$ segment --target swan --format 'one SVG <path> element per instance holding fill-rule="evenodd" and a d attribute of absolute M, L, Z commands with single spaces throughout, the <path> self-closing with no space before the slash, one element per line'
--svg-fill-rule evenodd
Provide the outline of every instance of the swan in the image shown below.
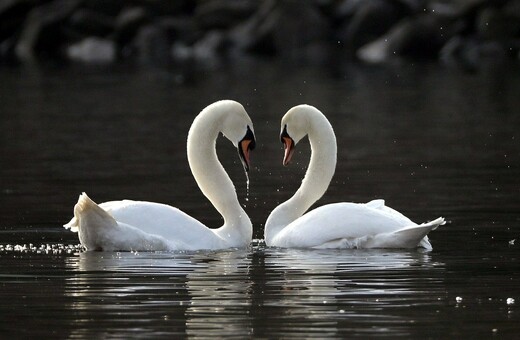
<path fill-rule="evenodd" d="M 210 250 L 248 246 L 252 238 L 252 224 L 249 217 L 239 203 L 233 183 L 217 158 L 216 149 L 216 140 L 220 132 L 238 148 L 238 153 L 247 173 L 250 165 L 250 152 L 255 146 L 255 139 L 252 121 L 241 104 L 230 100 L 222 100 L 209 105 L 198 114 L 192 124 L 187 137 L 187 156 L 192 173 L 200 189 L 224 219 L 224 225 L 217 229 L 210 229 L 194 218 L 174 207 L 160 203 L 126 200 L 105 202 L 98 205 L 82 192 L 74 209 L 74 217 L 64 227 L 78 233 L 80 242 L 86 250 L 121 251 L 143 251 Z"/>
<path fill-rule="evenodd" d="M 292 197 L 275 208 L 268 217 L 264 231 L 264 238 L 267 246 L 309 248 L 411 248 L 422 247 L 431 251 L 432 247 L 427 236 L 428 232 L 445 223 L 442 217 L 423 224 L 416 224 L 399 212 L 385 205 L 384 200 L 378 199 L 365 203 L 357 203 L 343 202 L 324 205 L 305 213 L 314 202 L 321 198 L 327 189 L 335 171 L 337 152 L 336 138 L 332 127 L 326 116 L 313 106 L 299 105 L 290 109 L 281 120 L 281 138 L 285 151 L 283 162 L 284 167 L 288 164 L 294 152 L 294 147 L 303 137 L 308 136 L 312 152 L 309 165 L 301 185 Z"/>

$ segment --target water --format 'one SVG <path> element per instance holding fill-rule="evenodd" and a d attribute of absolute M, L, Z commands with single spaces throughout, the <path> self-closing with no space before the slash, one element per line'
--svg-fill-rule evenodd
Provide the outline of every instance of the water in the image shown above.
<path fill-rule="evenodd" d="M 116 70 L 0 70 L 0 308 L 2 337 L 103 338 L 208 337 L 373 337 L 377 336 L 449 338 L 466 336 L 513 338 L 518 334 L 520 294 L 518 249 L 520 242 L 520 188 L 519 103 L 520 73 L 516 70 L 490 70 L 476 74 L 463 74 L 429 65 L 374 67 L 331 65 L 326 68 L 298 68 L 247 62 L 215 71 L 171 72 Z M 271 249 L 256 241 L 249 249 L 188 253 L 84 253 L 78 247 L 77 235 L 63 229 L 79 193 L 85 190 L 95 201 L 129 198 L 171 203 L 211 226 L 219 226 L 222 220 L 200 193 L 189 172 L 185 152 L 186 135 L 195 114 L 211 102 L 225 97 L 242 101 L 254 121 L 258 147 L 251 153 L 250 189 L 235 150 L 224 138 L 217 142 L 218 153 L 252 219 L 258 240 L 268 213 L 297 189 L 309 158 L 308 142 L 300 142 L 290 167 L 281 167 L 283 152 L 278 136 L 280 117 L 293 105 L 307 103 L 317 106 L 330 118 L 338 139 L 338 167 L 330 189 L 318 204 L 340 201 L 364 201 L 380 198 L 418 222 L 444 216 L 450 223 L 431 233 L 432 252 L 400 250 L 297 250 Z"/>

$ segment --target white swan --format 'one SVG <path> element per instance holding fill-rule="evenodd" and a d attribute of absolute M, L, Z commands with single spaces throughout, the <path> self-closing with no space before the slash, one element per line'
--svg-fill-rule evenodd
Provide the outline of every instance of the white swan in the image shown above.
<path fill-rule="evenodd" d="M 241 104 L 230 100 L 224 100 L 209 105 L 196 117 L 189 131 L 187 141 L 187 154 L 192 173 L 200 189 L 223 217 L 224 225 L 217 229 L 210 229 L 194 218 L 174 207 L 158 203 L 128 200 L 107 202 L 97 205 L 83 192 L 74 208 L 74 218 L 63 227 L 79 232 L 79 241 L 87 250 L 122 251 L 136 250 L 157 251 L 216 249 L 248 246 L 252 238 L 252 225 L 250 219 L 239 203 L 233 183 L 218 160 L 215 148 L 216 140 L 220 132 L 236 146 L 246 171 L 249 169 L 249 152 L 256 146 L 252 121 Z"/>
<path fill-rule="evenodd" d="M 312 153 L 308 169 L 300 187 L 291 198 L 274 209 L 267 219 L 264 232 L 265 241 L 267 246 L 314 248 L 408 248 L 423 247 L 431 251 L 431 245 L 426 234 L 438 226 L 444 224 L 444 218 L 439 218 L 428 223 L 418 225 L 394 209 L 385 206 L 384 200 L 374 200 L 365 204 L 343 202 L 321 206 L 303 215 L 327 190 L 335 170 L 337 149 L 335 134 L 327 118 L 317 109 L 308 105 L 299 105 L 289 110 L 281 120 L 281 139 L 285 149 L 283 165 L 287 165 L 292 157 L 296 143 L 308 134 Z"/>

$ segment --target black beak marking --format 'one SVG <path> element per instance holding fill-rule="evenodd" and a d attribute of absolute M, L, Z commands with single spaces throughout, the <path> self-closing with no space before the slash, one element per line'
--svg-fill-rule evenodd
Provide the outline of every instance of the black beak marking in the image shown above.
<path fill-rule="evenodd" d="M 238 153 L 243 165 L 246 172 L 248 172 L 250 167 L 250 162 L 249 151 L 253 150 L 256 146 L 256 142 L 255 137 L 252 131 L 248 125 L 247 130 L 245 135 L 242 139 L 238 144 Z"/>
<path fill-rule="evenodd" d="M 283 130 L 280 136 L 280 141 L 284 144 L 285 144 L 284 139 L 285 138 L 290 138 L 292 139 L 287 132 L 287 125 L 285 125 Z"/>

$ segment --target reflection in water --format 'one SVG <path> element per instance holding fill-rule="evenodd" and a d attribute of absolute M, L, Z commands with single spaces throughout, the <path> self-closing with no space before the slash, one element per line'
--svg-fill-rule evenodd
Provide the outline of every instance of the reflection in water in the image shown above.
<path fill-rule="evenodd" d="M 211 336 L 217 334 L 221 336 L 245 336 L 251 334 L 251 288 L 252 284 L 249 274 L 251 262 L 247 251 L 239 250 L 240 251 L 219 252 L 214 259 L 203 254 L 199 257 L 195 256 L 194 261 L 205 263 L 205 267 L 199 267 L 187 275 L 187 292 L 191 299 L 189 307 L 186 311 L 186 326 L 188 335 L 205 336 Z"/>
<path fill-rule="evenodd" d="M 71 309 L 77 313 L 76 323 L 73 336 L 98 337 L 115 332 L 122 336 L 129 335 L 138 330 L 141 334 L 156 335 L 164 333 L 174 335 L 192 334 L 247 335 L 250 331 L 249 313 L 242 311 L 250 306 L 249 290 L 251 285 L 247 273 L 250 266 L 246 251 L 226 251 L 220 252 L 184 254 L 180 253 L 104 253 L 88 252 L 82 253 L 76 258 L 69 258 L 68 264 L 77 274 L 67 280 L 66 295 L 73 298 Z"/>
<path fill-rule="evenodd" d="M 410 331 L 388 328 L 393 323 L 403 323 L 404 318 L 413 323 L 416 317 L 405 310 L 412 305 L 427 304 L 431 306 L 432 297 L 436 297 L 444 291 L 442 277 L 443 265 L 432 261 L 429 253 L 367 250 L 351 251 L 329 250 L 318 251 L 312 250 L 286 250 L 268 249 L 266 253 L 265 264 L 267 275 L 271 278 L 266 284 L 265 290 L 269 292 L 263 306 L 280 307 L 272 309 L 279 312 L 270 316 L 273 328 L 298 335 L 303 336 L 314 333 L 320 336 L 345 336 L 349 334 L 376 334 L 380 331 L 390 335 L 410 335 Z"/>
<path fill-rule="evenodd" d="M 162 334 L 200 336 L 277 337 L 282 335 L 305 336 L 345 336 L 349 334 L 376 334 L 381 331 L 395 336 L 414 335 L 414 327 L 402 327 L 408 323 L 423 322 L 416 309 L 435 307 L 444 296 L 444 265 L 433 260 L 430 254 L 413 251 L 331 250 L 265 249 L 261 247 L 251 250 L 188 253 L 104 253 L 88 252 L 67 258 L 66 264 L 73 273 L 66 281 L 65 294 L 71 301 L 70 309 L 74 314 L 74 325 L 71 337 L 102 337 L 115 333 L 119 336 L 129 336 L 138 331 L 141 335 L 154 336 Z"/>

